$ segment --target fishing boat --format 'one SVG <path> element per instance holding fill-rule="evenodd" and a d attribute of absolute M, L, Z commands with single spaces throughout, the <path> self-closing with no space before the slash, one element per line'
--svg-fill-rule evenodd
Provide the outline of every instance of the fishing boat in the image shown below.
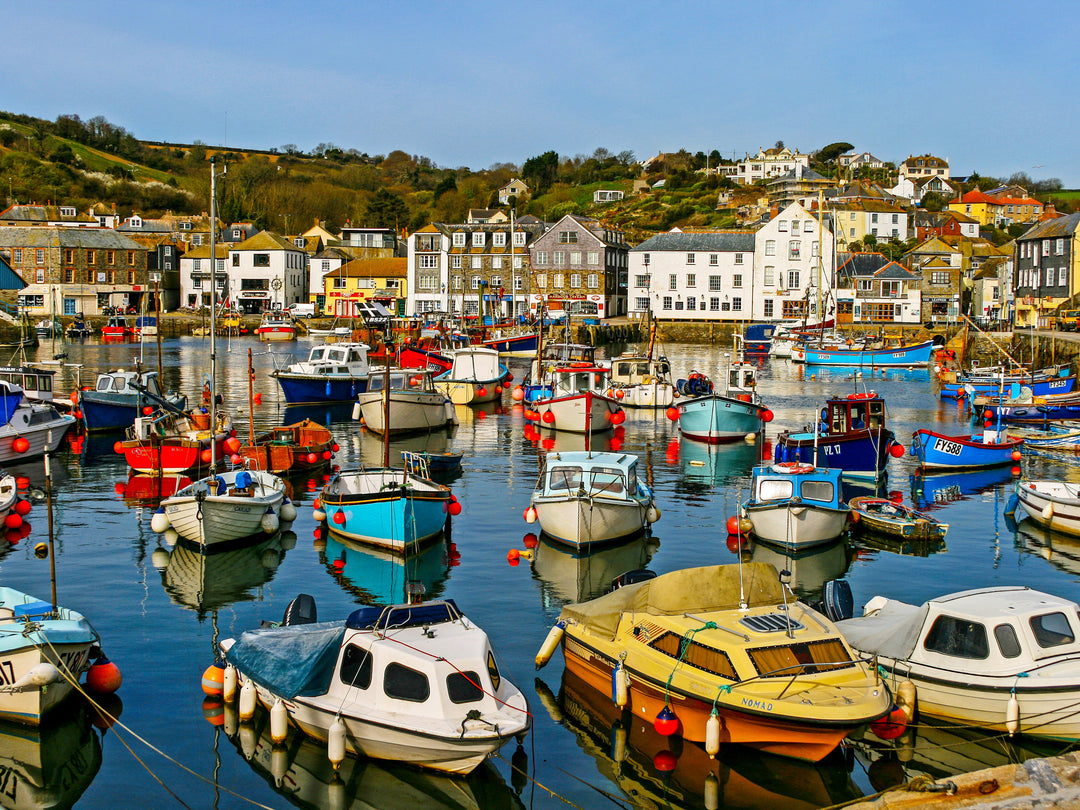
<path fill-rule="evenodd" d="M 332 402 L 350 402 L 367 389 L 372 370 L 368 357 L 369 345 L 355 342 L 340 342 L 336 343 L 322 343 L 312 347 L 306 360 L 271 372 L 271 376 L 278 381 L 287 404 L 297 404 Z"/>
<path fill-rule="evenodd" d="M 671 406 L 675 397 L 675 387 L 671 380 L 670 363 L 666 357 L 651 358 L 648 353 L 642 354 L 626 352 L 611 360 L 610 377 L 610 387 L 607 394 L 618 401 L 624 408 L 649 409 L 664 409 Z"/>
<path fill-rule="evenodd" d="M 114 339 L 126 339 L 131 338 L 134 334 L 134 330 L 125 315 L 111 315 L 108 320 L 106 325 L 102 327 L 101 334 L 103 338 Z"/>
<path fill-rule="evenodd" d="M 218 411 L 214 417 L 215 423 L 211 431 L 211 414 L 201 408 L 183 411 L 159 408 L 148 415 L 138 416 L 127 431 L 125 439 L 116 443 L 115 450 L 123 454 L 129 466 L 137 472 L 174 474 L 209 466 L 225 458 L 225 443 L 232 430 L 232 421 L 226 412 Z"/>
<path fill-rule="evenodd" d="M 1045 430 L 1030 428 L 1008 427 L 1006 433 L 1009 437 L 1023 440 L 1022 450 L 1026 452 L 1059 452 L 1080 455 L 1080 427 L 1075 423 L 1065 423 L 1054 425 L 1048 425 Z"/>
<path fill-rule="evenodd" d="M 97 650 L 101 638 L 83 615 L 68 608 L 57 606 L 7 586 L 0 586 L 0 656 L 2 660 L 3 686 L 0 690 L 0 719 L 38 726 L 44 716 L 71 694 L 83 673 L 89 669 L 93 653 Z"/>
<path fill-rule="evenodd" d="M 397 369 L 371 378 L 366 392 L 358 395 L 353 414 L 354 418 L 362 417 L 367 429 L 378 434 L 386 432 L 395 435 L 444 429 L 457 424 L 456 410 L 446 395 L 434 386 L 430 371 L 414 369 Z"/>
<path fill-rule="evenodd" d="M 567 670 L 637 718 L 692 742 L 705 743 L 708 753 L 714 754 L 724 742 L 817 762 L 833 750 L 849 732 L 888 713 L 893 698 L 870 663 L 857 658 L 830 620 L 790 596 L 774 567 L 763 562 L 685 569 L 622 587 L 594 600 L 563 607 L 557 624 L 537 654 L 537 666 L 545 664 L 561 641 Z"/>
<path fill-rule="evenodd" d="M 88 432 L 126 429 L 134 424 L 135 418 L 141 414 L 145 406 L 156 408 L 164 401 L 176 409 L 183 410 L 186 406 L 186 397 L 172 392 L 165 394 L 161 389 L 157 372 L 119 370 L 98 374 L 94 389 L 80 390 L 78 394 L 78 402 L 85 428 Z"/>
<path fill-rule="evenodd" d="M 0 379 L 0 424 L 9 422 L 25 399 L 25 392 L 21 385 L 11 380 L 5 379 Z"/>
<path fill-rule="evenodd" d="M 452 362 L 451 368 L 435 377 L 434 382 L 436 388 L 447 396 L 454 404 L 469 405 L 500 400 L 504 385 L 510 375 L 507 366 L 499 362 L 499 352 L 491 348 L 471 346 L 455 350 L 451 356 Z"/>
<path fill-rule="evenodd" d="M 297 328 L 294 320 L 288 312 L 277 310 L 270 310 L 264 313 L 261 321 L 255 332 L 262 342 L 280 342 L 296 340 L 297 335 Z"/>
<path fill-rule="evenodd" d="M 1023 506 L 1025 512 L 1034 522 L 1052 530 L 1075 536 L 1080 536 L 1080 485 L 1063 481 L 1043 480 L 1022 480 L 1017 483 L 1016 490 L 1007 507 L 1006 514 L 1010 514 L 1017 505 Z"/>
<path fill-rule="evenodd" d="M 905 450 L 895 439 L 892 431 L 885 427 L 885 401 L 872 390 L 829 399 L 814 423 L 799 431 L 784 431 L 775 439 L 774 462 L 792 462 L 842 469 L 844 477 L 876 479 L 883 475 L 890 455 L 900 457 Z"/>
<path fill-rule="evenodd" d="M 548 377 L 551 391 L 533 401 L 533 412 L 540 426 L 557 431 L 585 434 L 604 432 L 625 421 L 625 414 L 618 401 L 606 395 L 608 370 L 599 366 L 571 366 L 552 368 Z"/>
<path fill-rule="evenodd" d="M 18 366 L 0 366 L 0 381 L 10 382 L 22 389 L 22 393 L 26 400 L 34 403 L 55 405 L 59 408 L 69 407 L 65 401 L 54 399 L 54 380 L 57 370 L 53 368 L 46 368 L 35 365 L 22 365 Z M 3 405 L 5 397 L 0 391 L 0 419 L 9 409 Z"/>
<path fill-rule="evenodd" d="M 552 390 L 550 376 L 555 367 L 589 367 L 598 365 L 595 356 L 595 346 L 565 342 L 544 343 L 530 364 L 530 368 L 522 385 L 525 402 L 533 402 L 542 397 L 550 396 Z"/>
<path fill-rule="evenodd" d="M 746 325 L 743 332 L 744 351 L 747 355 L 758 356 L 769 355 L 774 335 L 778 328 L 779 324 L 772 322 L 763 322 L 761 323 L 751 323 Z"/>
<path fill-rule="evenodd" d="M 987 420 L 1014 423 L 1040 423 L 1047 424 L 1054 421 L 1080 420 L 1080 394 L 1075 393 L 1034 396 L 1027 387 L 1023 387 L 1019 396 L 1007 398 L 979 398 L 973 400 L 973 406 L 989 414 Z"/>
<path fill-rule="evenodd" d="M 76 423 L 76 418 L 70 414 L 61 414 L 54 406 L 23 401 L 19 404 L 6 422 L 0 426 L 0 464 L 31 459 L 56 450 L 65 435 Z M 0 407 L 5 407 L 5 398 L 0 396 Z"/>
<path fill-rule="evenodd" d="M 1080 609 L 1075 602 L 1021 586 L 1000 586 L 950 593 L 917 606 L 875 595 L 866 605 L 863 616 L 839 621 L 836 626 L 855 650 L 874 657 L 895 690 L 905 679 L 915 685 L 918 713 L 956 723 L 1004 732 L 1074 741 L 1080 734 L 1080 690 L 1075 675 L 1080 662 Z"/>
<path fill-rule="evenodd" d="M 70 339 L 81 339 L 91 335 L 93 331 L 86 323 L 83 317 L 77 315 L 65 331 L 66 336 Z"/>
<path fill-rule="evenodd" d="M 944 540 L 950 524 L 940 522 L 932 516 L 890 499 L 867 496 L 858 496 L 850 499 L 848 503 L 857 526 L 860 530 L 879 533 L 905 539 L 935 541 Z"/>
<path fill-rule="evenodd" d="M 1061 370 L 1055 368 L 1023 374 L 1007 374 L 1003 371 L 1000 377 L 996 378 L 986 374 L 974 375 L 953 375 L 957 378 L 952 381 L 939 375 L 940 397 L 953 399 L 980 396 L 997 396 L 1004 391 L 1011 391 L 1013 397 L 1018 396 L 1022 387 L 1029 387 L 1033 395 L 1069 393 L 1075 389 L 1076 377 L 1069 374 L 1067 369 Z"/>
<path fill-rule="evenodd" d="M 282 522 L 289 523 L 295 516 L 295 507 L 285 498 L 285 485 L 281 478 L 266 472 L 240 469 L 200 478 L 163 500 L 152 522 L 152 529 L 161 533 L 172 527 L 183 539 L 209 550 L 225 547 L 228 543 L 260 535 L 271 535 L 277 532 Z"/>
<path fill-rule="evenodd" d="M 264 471 L 279 475 L 290 475 L 329 465 L 336 445 L 329 429 L 309 418 L 296 423 L 275 428 L 251 437 L 248 443 L 241 445 L 239 453 L 247 469 Z"/>
<path fill-rule="evenodd" d="M 581 551 L 621 542 L 640 533 L 660 518 L 660 510 L 655 505 L 652 491 L 638 477 L 637 458 L 629 454 L 585 451 L 581 452 L 550 452 L 545 456 L 544 465 L 525 516 L 527 523 L 537 522 L 544 533 L 553 539 Z"/>
<path fill-rule="evenodd" d="M 273 713 L 283 710 L 289 721 L 314 739 L 326 740 L 333 757 L 343 759 L 345 751 L 375 759 L 386 759 L 465 776 L 510 740 L 528 733 L 531 720 L 525 696 L 498 667 L 489 637 L 448 599 L 422 603 L 358 608 L 344 621 L 295 624 L 287 621 L 280 626 L 247 631 L 237 640 L 227 638 L 220 643 L 227 663 L 235 668 L 241 682 L 241 702 L 246 689 Z"/>
<path fill-rule="evenodd" d="M 988 428 L 981 434 L 947 435 L 926 429 L 921 429 L 913 433 L 910 454 L 916 458 L 923 469 L 936 469 L 940 470 L 982 468 L 1014 464 L 1018 459 L 1023 439 L 1008 437 Z"/>
<path fill-rule="evenodd" d="M 750 532 L 756 539 L 792 550 L 803 549 L 832 542 L 842 535 L 846 528 L 850 510 L 842 501 L 841 473 L 840 469 L 820 468 L 793 462 L 753 467 L 750 497 L 740 508 L 740 514 L 751 522 Z"/>
<path fill-rule="evenodd" d="M 156 337 L 158 334 L 158 326 L 157 317 L 152 315 L 143 315 L 136 318 L 134 329 L 135 336 L 140 338 L 149 337 Z"/>
<path fill-rule="evenodd" d="M 756 392 L 756 379 L 753 365 L 738 357 L 729 363 L 727 375 L 728 384 L 724 394 L 713 392 L 713 383 L 704 375 L 697 376 L 693 373 L 685 381 L 679 380 L 678 389 L 689 399 L 681 399 L 667 409 L 668 418 L 678 421 L 680 432 L 685 438 L 712 444 L 741 440 L 750 435 L 755 435 L 764 429 L 764 424 L 772 419 L 772 412 L 767 409 Z"/>
<path fill-rule="evenodd" d="M 806 345 L 802 354 L 802 361 L 809 365 L 825 365 L 879 368 L 890 367 L 926 366 L 930 361 L 933 351 L 937 345 L 933 339 L 916 344 L 870 348 L 845 347 L 829 348 Z M 794 352 L 791 357 L 797 358 Z"/>
<path fill-rule="evenodd" d="M 58 320 L 46 318 L 35 322 L 35 332 L 39 338 L 50 338 L 62 334 L 63 328 Z"/>

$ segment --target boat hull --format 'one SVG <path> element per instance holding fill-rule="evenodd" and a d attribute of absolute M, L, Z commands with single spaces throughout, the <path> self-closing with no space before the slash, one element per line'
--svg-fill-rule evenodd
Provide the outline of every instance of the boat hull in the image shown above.
<path fill-rule="evenodd" d="M 64 436 L 76 421 L 75 417 L 68 414 L 58 415 L 50 421 L 32 425 L 24 413 L 24 409 L 19 409 L 8 423 L 0 426 L 0 464 L 26 460 L 40 456 L 47 452 L 54 452 L 60 444 Z M 19 453 L 13 446 L 17 438 L 25 438 L 28 442 L 27 451 Z"/>
<path fill-rule="evenodd" d="M 803 353 L 803 361 L 808 365 L 827 365 L 865 367 L 924 366 L 929 363 L 934 347 L 933 341 L 927 341 L 922 343 L 905 346 L 873 350 L 837 349 L 817 349 L 807 346 Z"/>
<path fill-rule="evenodd" d="M 390 391 L 390 418 L 389 433 L 393 435 L 442 429 L 453 424 L 454 412 L 453 405 L 448 404 L 444 395 L 437 392 Z M 373 432 L 380 434 L 386 432 L 383 391 L 365 393 L 358 397 L 358 403 L 366 427 Z"/>
<path fill-rule="evenodd" d="M 80 407 L 87 432 L 121 430 L 132 426 L 136 417 L 140 415 L 140 407 L 152 400 L 126 394 L 112 394 L 93 391 L 82 391 L 80 395 Z M 186 397 L 167 397 L 166 401 L 181 410 L 186 409 Z"/>
<path fill-rule="evenodd" d="M 1038 482 L 1024 481 L 1018 484 L 1016 491 L 1019 502 L 1032 521 L 1049 529 L 1071 535 L 1080 537 L 1080 488 L 1073 484 L 1042 481 Z"/>
<path fill-rule="evenodd" d="M 665 409 L 675 402 L 674 387 L 671 383 L 656 381 L 651 383 L 642 383 L 621 388 L 613 389 L 619 402 L 624 408 L 647 409 Z M 618 397 L 618 392 L 622 392 L 622 397 Z"/>
<path fill-rule="evenodd" d="M 417 550 L 442 532 L 448 521 L 447 507 L 452 496 L 448 487 L 392 469 L 377 469 L 339 475 L 330 481 L 320 495 L 321 505 L 327 516 L 327 526 L 332 533 L 357 541 L 403 553 Z M 408 486 L 401 486 L 404 479 Z"/>
<path fill-rule="evenodd" d="M 537 520 L 543 532 L 558 542 L 581 551 L 617 543 L 643 532 L 647 525 L 645 518 L 649 503 L 632 500 L 605 502 L 600 498 L 534 496 L 531 502 L 537 513 Z"/>
<path fill-rule="evenodd" d="M 541 415 L 539 426 L 557 431 L 585 434 L 593 434 L 613 430 L 612 415 L 621 410 L 614 400 L 592 392 L 585 393 L 551 397 L 537 400 L 536 406 Z M 552 421 L 544 420 L 544 413 L 552 413 Z"/>
<path fill-rule="evenodd" d="M 764 427 L 760 417 L 761 409 L 756 404 L 739 399 L 713 394 L 678 402 L 680 433 L 690 439 L 714 444 L 739 440 L 759 432 Z"/>
<path fill-rule="evenodd" d="M 882 428 L 853 431 L 839 436 L 818 436 L 816 456 L 816 466 L 842 469 L 845 478 L 878 478 L 885 472 L 890 448 L 894 441 L 892 431 Z M 774 456 L 776 462 L 796 462 L 815 465 L 815 442 L 813 433 L 783 433 L 777 438 Z"/>
<path fill-rule="evenodd" d="M 755 537 L 767 543 L 793 549 L 803 549 L 832 542 L 843 534 L 847 526 L 849 510 L 809 505 L 804 502 L 783 504 L 747 505 L 745 511 L 753 526 L 752 533 Z"/>
<path fill-rule="evenodd" d="M 202 452 L 210 448 L 209 438 L 199 440 L 167 438 L 159 442 L 148 440 L 130 440 L 122 443 L 122 449 L 128 465 L 137 472 L 144 473 L 158 472 L 167 473 L 181 473 L 210 465 L 202 459 Z M 220 432 L 215 439 L 215 449 L 214 456 L 219 462 L 226 457 L 224 443 L 227 435 Z"/>
<path fill-rule="evenodd" d="M 537 333 L 492 339 L 482 341 L 483 346 L 494 349 L 503 355 L 518 357 L 533 357 L 537 351 L 539 337 Z"/>
<path fill-rule="evenodd" d="M 256 535 L 272 534 L 265 531 L 262 522 L 269 509 L 277 514 L 284 499 L 284 484 L 278 479 L 265 473 L 252 475 L 254 482 L 252 494 L 244 496 L 229 494 L 207 494 L 207 480 L 198 481 L 161 502 L 172 528 L 184 539 L 208 549 L 223 547 L 229 543 Z M 222 475 L 230 487 L 238 473 L 234 472 Z"/>
<path fill-rule="evenodd" d="M 284 398 L 288 404 L 301 404 L 327 402 L 344 402 L 353 401 L 358 395 L 367 392 L 369 378 L 353 376 L 333 377 L 325 375 L 306 375 L 280 371 L 273 374 L 281 387 Z"/>
<path fill-rule="evenodd" d="M 500 400 L 502 393 L 502 377 L 489 380 L 451 380 L 435 379 L 434 386 L 455 404 L 465 405 L 474 404 L 480 404 Z"/>
<path fill-rule="evenodd" d="M 976 382 L 970 381 L 942 382 L 940 386 L 940 398 L 962 398 L 969 395 L 978 396 L 998 396 L 1002 385 L 1000 381 L 993 380 Z M 1074 389 L 1076 380 L 1075 376 L 1029 380 L 1018 384 L 1031 389 L 1033 395 L 1040 396 L 1051 394 L 1071 393 Z M 1004 385 L 1007 391 L 1012 383 L 1006 379 Z"/>
<path fill-rule="evenodd" d="M 256 329 L 256 333 L 261 341 L 266 342 L 283 342 L 295 340 L 297 336 L 295 328 L 284 326 L 261 326 Z"/>
<path fill-rule="evenodd" d="M 924 469 L 965 469 L 1001 466 L 1015 463 L 1012 454 L 1020 449 L 1023 439 L 1006 439 L 988 444 L 982 442 L 980 435 L 966 435 L 948 436 L 924 429 L 920 429 L 913 434 L 912 452 Z"/>

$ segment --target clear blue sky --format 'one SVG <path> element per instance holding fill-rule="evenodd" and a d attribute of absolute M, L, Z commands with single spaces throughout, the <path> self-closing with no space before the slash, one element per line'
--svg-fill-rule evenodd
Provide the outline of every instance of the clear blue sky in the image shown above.
<path fill-rule="evenodd" d="M 681 148 L 739 156 L 780 140 L 805 152 L 842 139 L 894 163 L 921 152 L 949 158 L 953 173 L 1005 176 L 1021 170 L 1036 179 L 1057 177 L 1069 188 L 1080 188 L 1078 133 L 1080 4 L 1069 2 L 851 2 L 565 2 L 349 2 L 334 4 L 263 2 L 59 2 L 5 3 L 3 61 L 7 67 L 0 108 L 53 120 L 58 114 L 101 115 L 140 138 L 267 149 L 292 142 L 307 151 L 322 141 L 376 155 L 396 149 L 429 157 L 440 166 L 482 168 L 501 162 L 517 163 L 552 148 L 563 155 L 630 149 L 640 158 Z"/>

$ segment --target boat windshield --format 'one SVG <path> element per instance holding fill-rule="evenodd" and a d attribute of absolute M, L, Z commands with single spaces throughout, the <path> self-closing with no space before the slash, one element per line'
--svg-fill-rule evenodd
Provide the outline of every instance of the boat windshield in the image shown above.
<path fill-rule="evenodd" d="M 791 498 L 793 493 L 793 484 L 792 480 L 787 478 L 781 479 L 780 478 L 770 479 L 766 478 L 758 482 L 757 500 L 761 502 L 779 500 L 783 500 Z"/>
<path fill-rule="evenodd" d="M 548 486 L 550 490 L 578 490 L 582 485 L 583 472 L 581 466 L 561 466 L 551 471 L 549 475 L 549 482 Z"/>
<path fill-rule="evenodd" d="M 309 361 L 318 361 L 323 359 L 326 353 L 327 347 L 316 347 L 311 350 L 309 357 Z"/>
<path fill-rule="evenodd" d="M 831 481 L 825 481 L 805 480 L 800 483 L 800 497 L 804 500 L 809 500 L 827 503 L 831 503 L 834 499 L 835 488 Z"/>
<path fill-rule="evenodd" d="M 596 468 L 591 471 L 590 494 L 596 494 L 614 496 L 622 496 L 625 492 L 624 476 L 619 468 Z"/>

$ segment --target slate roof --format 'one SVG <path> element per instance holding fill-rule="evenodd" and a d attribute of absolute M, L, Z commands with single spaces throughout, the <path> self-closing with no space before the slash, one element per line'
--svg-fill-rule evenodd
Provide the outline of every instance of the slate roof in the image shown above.
<path fill-rule="evenodd" d="M 1069 215 L 1037 223 L 1026 232 L 1019 237 L 1017 241 L 1026 241 L 1035 239 L 1065 237 L 1069 237 L 1075 234 L 1080 223 L 1080 211 Z"/>
<path fill-rule="evenodd" d="M 754 231 L 732 230 L 730 231 L 700 232 L 670 232 L 656 235 L 634 247 L 629 252 L 693 251 L 710 252 L 753 252 L 755 248 L 755 235 Z"/>
<path fill-rule="evenodd" d="M 900 279 L 907 280 L 919 277 L 896 262 L 877 252 L 851 253 L 842 254 L 838 257 L 839 265 L 837 269 L 837 278 L 861 278 Z"/>
<path fill-rule="evenodd" d="M 61 215 L 60 208 L 72 208 L 73 206 L 39 205 L 13 205 L 0 213 L 0 220 L 23 222 L 30 224 L 44 224 L 50 222 L 63 222 L 97 224 L 97 219 L 76 210 L 75 215 Z"/>
<path fill-rule="evenodd" d="M 51 248 L 49 247 L 130 250 L 145 250 L 144 247 L 126 236 L 111 229 L 59 227 L 61 226 L 44 227 L 6 226 L 0 228 L 0 245 L 7 247 Z"/>

